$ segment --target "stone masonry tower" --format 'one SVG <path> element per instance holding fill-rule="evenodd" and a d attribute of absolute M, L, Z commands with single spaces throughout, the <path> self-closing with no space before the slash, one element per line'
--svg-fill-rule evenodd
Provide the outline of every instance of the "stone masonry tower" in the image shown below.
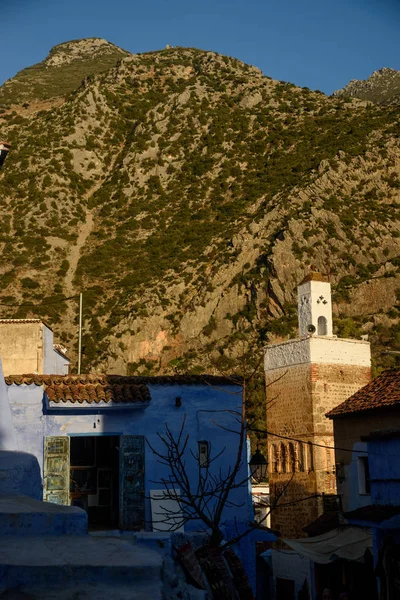
<path fill-rule="evenodd" d="M 271 512 L 271 527 L 280 531 L 284 537 L 304 537 L 302 529 L 323 513 L 335 498 L 336 492 L 333 427 L 331 421 L 324 415 L 370 381 L 370 344 L 365 341 L 338 338 L 332 334 L 332 305 L 330 284 L 325 277 L 318 273 L 310 273 L 298 286 L 298 306 L 299 338 L 265 347 L 264 365 L 266 381 L 267 411 L 267 430 L 282 437 L 268 435 L 269 477 L 272 504 L 279 496 L 278 507 Z"/>

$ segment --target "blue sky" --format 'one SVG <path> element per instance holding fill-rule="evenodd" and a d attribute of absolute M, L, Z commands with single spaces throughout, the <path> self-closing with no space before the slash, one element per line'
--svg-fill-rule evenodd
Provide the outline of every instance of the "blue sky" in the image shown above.
<path fill-rule="evenodd" d="M 0 64 L 0 83 L 13 76 L 18 70 L 43 60 L 52 46 L 67 40 L 85 37 L 102 37 L 134 53 L 164 48 L 166 44 L 195 47 L 215 51 L 232 56 L 260 68 L 266 75 L 329 93 L 343 86 L 351 79 L 365 79 L 375 70 L 384 66 L 400 69 L 400 0 L 305 0 L 145 0 L 0 0 L 0 32 L 3 49 Z"/>

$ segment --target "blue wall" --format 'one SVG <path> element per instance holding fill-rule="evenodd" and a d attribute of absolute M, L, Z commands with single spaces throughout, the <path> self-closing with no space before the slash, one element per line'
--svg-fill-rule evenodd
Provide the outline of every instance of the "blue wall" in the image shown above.
<path fill-rule="evenodd" d="M 198 480 L 198 464 L 188 451 L 197 452 L 197 441 L 206 440 L 210 442 L 212 456 L 225 448 L 223 454 L 213 465 L 213 470 L 216 474 L 220 468 L 225 475 L 229 466 L 235 463 L 239 436 L 221 429 L 214 422 L 238 431 L 239 426 L 234 415 L 228 414 L 227 410 L 241 410 L 241 396 L 230 393 L 241 391 L 237 386 L 224 386 L 223 390 L 204 385 L 183 385 L 165 384 L 161 385 L 149 385 L 152 400 L 147 408 L 120 409 L 116 408 L 104 408 L 94 412 L 86 407 L 73 405 L 67 410 L 60 408 L 55 413 L 46 409 L 43 387 L 34 385 L 12 385 L 7 388 L 20 450 L 34 454 L 37 458 L 43 474 L 43 440 L 45 436 L 119 434 L 144 435 L 150 444 L 158 450 L 163 450 L 157 433 L 164 434 L 166 422 L 173 433 L 177 433 L 186 414 L 185 431 L 190 434 L 187 457 L 188 476 L 195 486 Z M 241 507 L 225 509 L 222 520 L 252 521 L 248 484 L 246 480 L 238 490 L 233 491 L 230 498 Z M 168 469 L 159 463 L 157 457 L 146 446 L 145 465 L 145 492 L 147 497 L 151 489 L 161 489 L 161 485 L 152 483 L 168 476 Z M 247 460 L 245 443 L 240 479 L 245 480 L 247 476 Z M 150 501 L 146 499 L 146 522 L 151 522 Z M 200 524 L 192 521 L 184 527 L 188 530 L 198 529 Z M 175 399 L 179 396 L 182 400 L 182 407 L 175 407 Z"/>
<path fill-rule="evenodd" d="M 353 450 L 349 464 L 345 465 L 345 480 L 340 483 L 340 489 L 342 493 L 343 511 L 351 511 L 361 507 L 366 506 L 371 504 L 371 497 L 370 493 L 360 493 L 359 474 L 359 458 L 366 457 L 367 447 L 367 443 L 365 442 L 358 441 L 353 444 Z"/>
<path fill-rule="evenodd" d="M 376 439 L 368 442 L 368 450 L 369 464 L 371 483 L 371 503 L 385 505 L 400 505 L 400 437 L 392 439 Z"/>

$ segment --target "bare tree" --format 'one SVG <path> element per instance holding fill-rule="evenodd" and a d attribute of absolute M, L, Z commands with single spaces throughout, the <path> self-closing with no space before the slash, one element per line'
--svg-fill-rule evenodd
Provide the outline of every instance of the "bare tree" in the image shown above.
<path fill-rule="evenodd" d="M 203 463 L 198 451 L 194 453 L 190 448 L 188 451 L 189 434 L 185 433 L 186 416 L 184 418 L 179 433 L 175 436 L 167 424 L 165 434 L 157 434 L 162 443 L 162 449 L 158 450 L 148 443 L 151 450 L 158 458 L 160 463 L 168 468 L 168 476 L 154 483 L 162 485 L 164 492 L 163 500 L 173 500 L 174 508 L 160 506 L 162 511 L 159 515 L 162 521 L 170 523 L 170 530 L 177 529 L 189 521 L 196 520 L 202 522 L 203 526 L 211 531 L 210 543 L 215 546 L 219 546 L 223 538 L 220 526 L 224 508 L 242 506 L 231 499 L 232 492 L 246 484 L 248 480 L 248 474 L 241 476 L 246 452 L 245 447 L 246 440 L 244 414 L 237 411 L 220 411 L 231 413 L 241 423 L 238 430 L 228 429 L 238 435 L 238 445 L 234 465 L 229 465 L 223 470 L 221 466 L 214 469 L 214 465 L 225 451 L 225 447 L 213 455 L 212 447 L 210 444 L 208 458 Z M 197 463 L 198 474 L 195 482 L 188 475 L 187 462 L 188 455 Z M 226 428 L 220 424 L 216 423 L 218 427 Z"/>
<path fill-rule="evenodd" d="M 157 449 L 147 441 L 150 449 L 158 458 L 159 463 L 167 467 L 168 477 L 152 482 L 163 487 L 163 501 L 173 500 L 172 503 L 165 502 L 158 514 L 159 519 L 172 531 L 191 521 L 198 520 L 203 527 L 211 532 L 210 544 L 218 547 L 224 538 L 221 527 L 224 508 L 241 507 L 232 499 L 233 491 L 247 485 L 250 475 L 248 470 L 246 444 L 248 423 L 246 423 L 246 396 L 248 387 L 255 376 L 262 359 L 250 368 L 247 361 L 242 360 L 242 377 L 235 376 L 223 376 L 234 385 L 240 384 L 241 389 L 237 391 L 230 391 L 208 384 L 215 389 L 237 396 L 240 401 L 240 409 L 215 411 L 231 415 L 233 420 L 232 427 L 212 421 L 218 427 L 237 436 L 237 445 L 234 462 L 222 468 L 216 464 L 227 448 L 224 447 L 213 455 L 211 445 L 205 464 L 200 455 L 189 448 L 189 434 L 185 432 L 186 416 L 183 420 L 178 434 L 174 434 L 166 423 L 164 434 L 158 434 L 162 449 Z M 188 474 L 187 461 L 189 457 L 196 462 L 198 471 L 197 480 L 190 479 Z M 239 534 L 228 543 L 233 543 L 245 535 Z M 275 506 L 286 490 L 287 485 L 275 502 Z M 268 513 L 263 520 L 268 517 Z"/>

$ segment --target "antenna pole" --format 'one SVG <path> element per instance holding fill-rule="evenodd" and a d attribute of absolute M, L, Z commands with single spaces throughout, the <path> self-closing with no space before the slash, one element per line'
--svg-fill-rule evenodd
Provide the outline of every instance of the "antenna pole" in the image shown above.
<path fill-rule="evenodd" d="M 82 373 L 81 372 L 81 365 L 82 343 L 82 321 L 83 295 L 81 291 L 80 295 L 79 314 L 79 324 L 78 345 L 78 374 Z"/>

